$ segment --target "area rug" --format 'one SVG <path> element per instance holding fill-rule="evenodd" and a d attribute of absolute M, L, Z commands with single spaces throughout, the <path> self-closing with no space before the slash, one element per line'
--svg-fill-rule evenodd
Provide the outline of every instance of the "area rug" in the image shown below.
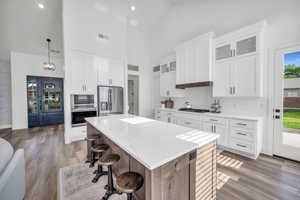
<path fill-rule="evenodd" d="M 58 200 L 101 200 L 105 193 L 104 187 L 107 183 L 107 176 L 102 176 L 96 184 L 92 183 L 91 181 L 95 175 L 93 173 L 96 168 L 89 168 L 88 164 L 83 163 L 65 167 L 60 169 L 58 175 Z M 126 194 L 120 195 L 116 194 L 111 196 L 109 200 L 126 200 Z"/>

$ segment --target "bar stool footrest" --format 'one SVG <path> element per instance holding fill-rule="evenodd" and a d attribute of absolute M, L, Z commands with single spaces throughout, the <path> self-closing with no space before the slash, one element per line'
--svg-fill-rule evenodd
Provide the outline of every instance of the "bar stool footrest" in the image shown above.
<path fill-rule="evenodd" d="M 96 171 L 96 176 L 93 178 L 92 183 L 97 183 L 100 178 L 105 175 L 108 175 L 108 172 L 107 171 L 103 171 L 100 173 L 97 172 L 97 169 Z"/>
<path fill-rule="evenodd" d="M 110 191 L 107 191 L 103 197 L 102 196 L 102 200 L 108 200 L 109 199 L 111 195 L 115 194 L 122 195 L 122 193 L 114 189 Z"/>

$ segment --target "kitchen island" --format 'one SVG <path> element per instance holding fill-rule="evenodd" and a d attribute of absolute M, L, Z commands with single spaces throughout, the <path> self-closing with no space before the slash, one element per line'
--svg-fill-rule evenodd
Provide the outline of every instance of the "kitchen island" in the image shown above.
<path fill-rule="evenodd" d="M 121 160 L 113 166 L 113 171 L 117 175 L 127 171 L 134 171 L 140 173 L 144 178 L 144 186 L 134 194 L 138 200 L 193 200 L 216 199 L 216 186 L 217 182 L 216 159 L 216 142 L 218 135 L 176 125 L 145 118 L 125 114 L 112 116 L 87 118 L 87 132 L 88 136 L 101 134 L 101 142 L 108 144 L 110 147 L 110 151 L 117 153 L 121 156 Z"/>

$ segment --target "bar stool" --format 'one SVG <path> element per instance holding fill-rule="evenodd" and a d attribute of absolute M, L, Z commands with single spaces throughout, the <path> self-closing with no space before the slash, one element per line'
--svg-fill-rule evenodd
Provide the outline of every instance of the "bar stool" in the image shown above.
<path fill-rule="evenodd" d="M 116 194 L 122 194 L 119 192 L 114 188 L 113 181 L 112 165 L 119 161 L 120 160 L 120 156 L 117 154 L 111 153 L 113 154 L 105 154 L 99 159 L 98 163 L 103 166 L 107 166 L 108 170 L 108 183 L 105 187 L 106 191 L 105 195 L 102 198 L 102 200 L 108 200 L 111 195 Z"/>
<path fill-rule="evenodd" d="M 92 135 L 94 136 L 89 136 L 84 139 L 87 141 L 87 158 L 86 163 L 90 163 L 90 168 L 94 167 L 94 165 L 96 161 L 94 161 L 92 156 L 91 147 L 96 144 L 99 144 L 100 142 L 100 140 L 101 136 L 99 135 Z"/>
<path fill-rule="evenodd" d="M 133 193 L 137 191 L 142 187 L 144 183 L 144 179 L 143 176 L 138 173 L 134 172 L 125 172 L 116 178 L 116 187 L 120 192 L 128 194 L 127 195 L 127 200 L 133 200 Z"/>
<path fill-rule="evenodd" d="M 103 153 L 109 149 L 109 146 L 106 144 L 96 144 L 91 147 L 92 156 L 93 160 L 93 162 L 95 162 L 101 158 Z M 95 172 L 93 173 L 97 175 L 93 178 L 92 182 L 95 183 L 98 181 L 101 176 L 109 174 L 106 172 L 108 171 L 103 171 L 103 167 L 98 162 L 98 166 L 97 170 L 93 171 Z"/>

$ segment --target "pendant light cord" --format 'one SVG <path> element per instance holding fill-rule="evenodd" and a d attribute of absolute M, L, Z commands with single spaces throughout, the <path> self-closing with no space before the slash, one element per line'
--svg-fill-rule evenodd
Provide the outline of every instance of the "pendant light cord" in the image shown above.
<path fill-rule="evenodd" d="M 52 63 L 50 61 L 50 45 L 51 39 L 47 38 L 48 48 L 48 64 Z"/>

